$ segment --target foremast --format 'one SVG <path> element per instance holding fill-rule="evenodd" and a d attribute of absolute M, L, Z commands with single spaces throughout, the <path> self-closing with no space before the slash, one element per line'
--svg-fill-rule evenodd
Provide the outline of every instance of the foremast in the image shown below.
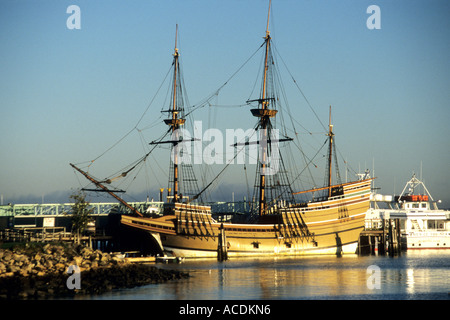
<path fill-rule="evenodd" d="M 180 196 L 179 189 L 178 151 L 178 143 L 180 138 L 178 129 L 184 124 L 186 120 L 182 118 L 180 112 L 183 110 L 179 107 L 178 94 L 178 88 L 180 85 L 180 75 L 179 54 L 177 46 L 178 28 L 177 24 L 176 30 L 173 66 L 174 66 L 173 80 L 172 95 L 172 101 L 170 109 L 166 111 L 171 114 L 171 118 L 164 120 L 165 124 L 169 126 L 172 133 L 173 153 L 173 187 L 172 185 L 173 193 L 173 202 L 179 202 L 182 200 Z"/>

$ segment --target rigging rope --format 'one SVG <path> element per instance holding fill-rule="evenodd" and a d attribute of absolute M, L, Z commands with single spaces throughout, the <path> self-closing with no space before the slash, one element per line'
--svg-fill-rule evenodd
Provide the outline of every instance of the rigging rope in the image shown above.
<path fill-rule="evenodd" d="M 114 181 L 121 178 L 126 177 L 128 173 L 137 167 L 140 163 L 144 162 L 157 146 L 158 145 L 154 145 L 150 150 L 149 152 L 148 152 L 143 156 L 131 164 L 129 165 L 133 166 L 125 171 L 124 171 L 128 166 L 118 172 L 123 171 L 122 172 L 116 176 L 112 178 L 104 179 L 106 180 L 101 181 L 101 183 L 107 183 L 109 184 Z M 168 131 L 159 139 L 158 140 L 160 141 L 165 138 L 170 131 Z"/>
<path fill-rule="evenodd" d="M 287 71 L 288 72 L 297 88 L 300 92 L 307 103 L 311 110 L 314 114 L 324 129 L 326 132 L 327 130 L 325 126 L 320 119 L 315 111 L 307 98 L 300 87 L 292 74 L 288 68 L 286 64 L 281 56 L 278 52 L 276 47 L 275 46 L 275 50 L 280 58 Z"/>
<path fill-rule="evenodd" d="M 292 183 L 297 180 L 306 168 L 309 168 L 309 166 L 316 157 L 327 143 L 328 141 L 329 140 L 325 140 L 325 141 L 321 147 L 317 152 L 312 158 L 302 171 L 293 179 Z M 317 167 L 316 164 L 315 167 Z"/>
<path fill-rule="evenodd" d="M 160 85 L 157 90 L 154 96 L 141 116 L 133 128 L 130 130 L 121 138 L 109 148 L 98 156 L 92 160 L 84 163 L 89 163 L 88 168 L 97 160 L 102 157 L 111 150 L 119 144 L 128 136 L 135 130 L 136 130 L 156 98 L 164 84 L 173 67 L 173 62 Z M 217 95 L 222 88 L 226 86 L 231 79 L 237 74 L 238 74 L 243 67 L 250 61 L 259 50 L 263 47 L 264 43 L 232 74 L 213 94 L 206 97 L 201 103 L 196 106 L 194 105 L 191 109 L 185 116 L 186 117 L 196 110 L 207 105 L 212 98 Z M 132 170 L 141 162 L 145 160 L 154 148 L 143 157 L 130 169 L 111 179 L 104 180 L 106 181 L 110 180 L 111 182 L 122 177 L 124 177 Z M 184 86 L 184 79 L 181 80 Z M 152 128 L 155 125 L 151 125 Z M 144 128 L 148 129 L 149 127 Z M 161 118 L 161 116 L 157 119 Z"/>
<path fill-rule="evenodd" d="M 138 126 L 148 111 L 150 107 L 153 103 L 155 99 L 166 80 L 172 68 L 171 66 L 168 71 L 162 82 L 156 92 L 154 96 L 148 105 L 146 109 L 137 122 L 136 125 L 121 138 L 109 148 L 101 154 L 92 160 L 91 160 L 89 165 L 87 166 L 89 167 L 97 160 L 103 156 L 115 147 L 120 143 L 129 135 L 135 130 L 136 130 Z"/>
<path fill-rule="evenodd" d="M 216 176 L 213 180 L 196 195 L 188 202 L 195 200 L 205 191 L 215 182 L 228 167 L 231 163 L 234 163 L 234 161 L 238 155 L 243 151 L 241 150 L 245 150 L 245 148 L 241 148 L 236 150 L 236 154 L 234 155 L 232 159 L 230 159 L 228 163 L 225 166 Z"/>
<path fill-rule="evenodd" d="M 265 45 L 265 41 L 261 45 L 218 89 L 197 104 L 187 108 L 185 118 L 195 111 L 205 106 L 227 108 L 247 106 L 249 104 L 235 105 L 214 105 L 210 104 L 211 99 L 218 96 L 219 93 L 228 83 L 232 79 L 237 75 L 258 52 Z M 152 124 L 141 130 L 137 129 L 140 124 L 158 95 L 173 67 L 172 64 L 152 99 L 134 127 L 109 148 L 89 163 L 88 168 L 98 159 L 103 156 L 120 143 L 136 129 L 141 134 L 142 130 L 150 128 L 156 125 L 159 121 L 162 115 Z M 110 183 L 125 177 L 139 165 L 147 160 L 148 157 L 157 146 L 156 144 L 153 148 L 142 157 L 133 163 L 131 167 L 112 178 L 102 181 Z M 310 134 L 313 134 L 297 121 L 290 111 L 285 92 L 281 82 L 279 73 L 275 71 L 275 78 L 272 80 L 277 80 L 281 85 L 281 94 L 285 99 L 287 108 L 285 109 L 291 120 L 291 124 L 294 129 L 294 132 L 298 140 L 298 134 L 294 125 L 294 121 Z M 295 79 L 287 67 L 283 59 L 279 54 L 275 46 L 272 44 L 285 67 L 297 88 L 300 92 L 311 110 L 322 126 L 327 131 L 325 127 Z M 218 179 L 229 165 L 234 162 L 239 153 L 246 148 L 241 148 L 230 161 L 215 177 L 208 185 L 190 200 L 195 200 Z M 303 169 L 291 183 L 295 182 L 306 169 L 310 170 L 309 166 L 323 148 L 325 144 L 319 149 L 312 159 L 308 159 L 301 148 L 295 144 L 303 155 L 305 162 L 309 161 Z M 248 197 L 250 196 L 246 169 L 244 164 L 247 186 Z M 166 137 L 170 130 L 168 130 L 159 141 Z M 181 85 L 184 89 L 184 78 L 181 78 Z M 277 200 L 281 195 L 272 199 Z M 284 124 L 284 119 L 282 118 L 282 124 Z M 255 83 L 252 92 L 257 84 Z M 140 167 L 138 174 L 142 169 Z M 286 193 L 286 189 L 282 194 Z M 135 176 L 133 180 L 137 178 Z"/>
<path fill-rule="evenodd" d="M 218 95 L 220 91 L 221 90 L 226 86 L 231 79 L 243 69 L 243 68 L 256 54 L 264 45 L 264 42 L 243 64 L 215 91 L 200 102 L 197 106 L 195 105 L 192 106 L 192 110 L 190 111 L 185 115 L 186 117 L 198 109 L 205 106 L 206 105 L 213 106 L 209 104 L 209 102 L 213 97 Z"/>

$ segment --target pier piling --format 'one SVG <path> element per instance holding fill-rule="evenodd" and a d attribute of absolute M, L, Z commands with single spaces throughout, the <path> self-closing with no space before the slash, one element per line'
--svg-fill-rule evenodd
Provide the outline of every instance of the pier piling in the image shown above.
<path fill-rule="evenodd" d="M 217 257 L 219 261 L 224 261 L 228 259 L 227 252 L 227 248 L 225 231 L 222 223 L 220 227 L 220 230 L 218 242 Z"/>
<path fill-rule="evenodd" d="M 358 242 L 358 255 L 385 255 L 387 254 L 392 257 L 401 255 L 402 245 L 399 219 L 382 219 L 381 224 L 381 228 L 377 229 L 365 230 L 362 231 Z"/>

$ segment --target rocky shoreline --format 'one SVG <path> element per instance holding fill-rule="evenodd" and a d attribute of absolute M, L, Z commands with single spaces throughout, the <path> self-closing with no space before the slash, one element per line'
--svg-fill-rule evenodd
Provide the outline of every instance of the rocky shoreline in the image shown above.
<path fill-rule="evenodd" d="M 0 249 L 0 299 L 46 299 L 85 294 L 99 294 L 119 288 L 129 288 L 149 284 L 158 283 L 190 277 L 187 273 L 171 270 L 159 269 L 154 266 L 128 263 L 125 259 L 83 246 L 63 243 L 59 244 L 30 244 L 23 246 L 18 246 L 11 249 Z M 72 285 L 72 279 L 75 284 L 77 279 L 79 285 Z M 74 269 L 79 272 L 74 274 Z"/>

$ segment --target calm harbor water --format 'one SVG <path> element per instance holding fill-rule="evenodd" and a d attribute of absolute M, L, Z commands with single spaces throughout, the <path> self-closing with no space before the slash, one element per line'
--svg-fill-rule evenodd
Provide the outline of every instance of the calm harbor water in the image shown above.
<path fill-rule="evenodd" d="M 149 285 L 131 289 L 119 290 L 96 296 L 84 297 L 90 299 L 128 299 L 139 300 L 146 299 L 169 300 L 245 300 L 278 299 L 324 299 L 405 300 L 410 299 L 423 300 L 450 300 L 450 250 L 430 250 L 428 251 L 411 251 L 394 258 L 377 256 L 344 256 L 340 258 L 329 256 L 231 259 L 224 262 L 213 260 L 188 260 L 181 264 L 157 264 L 159 268 L 177 269 L 189 272 L 191 276 L 187 279 L 163 284 Z"/>

